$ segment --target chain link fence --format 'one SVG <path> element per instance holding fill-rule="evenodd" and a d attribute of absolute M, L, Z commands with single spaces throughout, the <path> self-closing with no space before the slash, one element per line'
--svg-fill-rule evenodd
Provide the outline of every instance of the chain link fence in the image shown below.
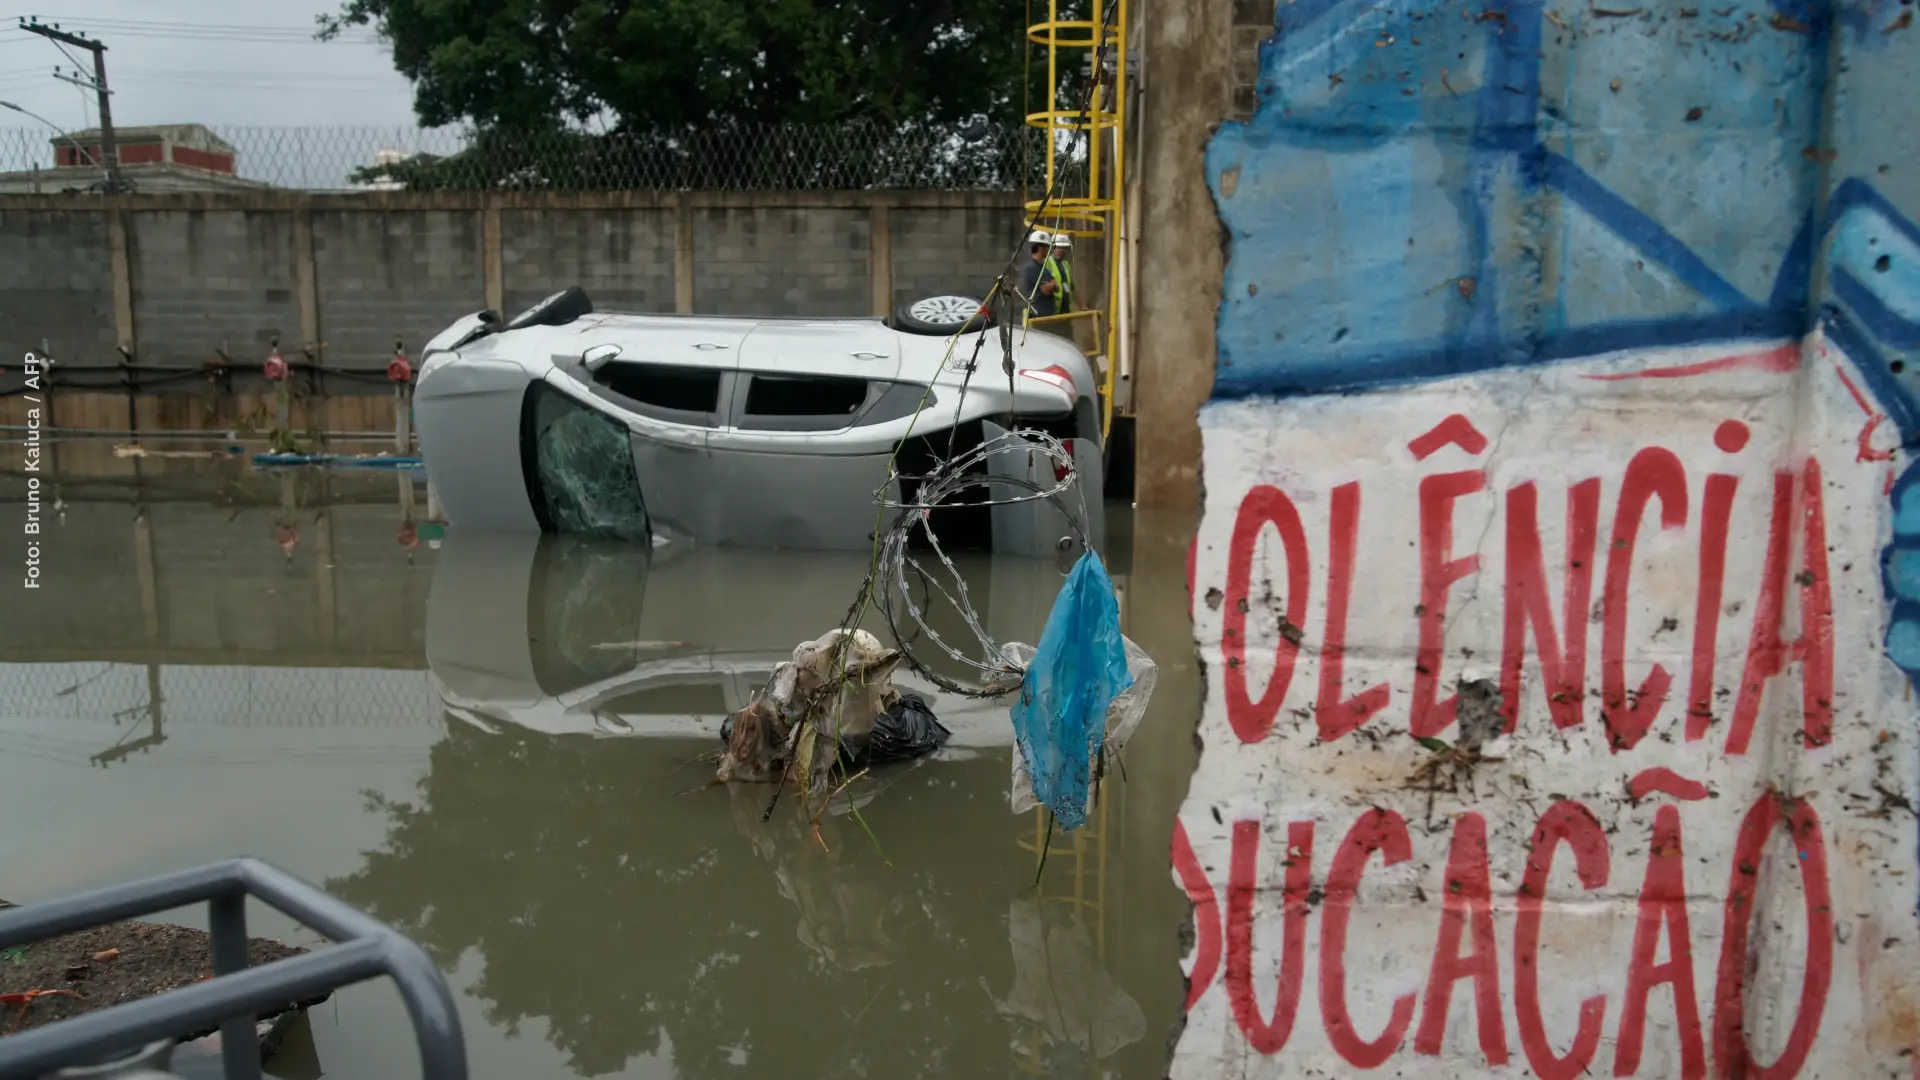
<path fill-rule="evenodd" d="M 427 671 L 360 668 L 280 668 L 207 665 L 161 665 L 157 671 L 160 712 L 164 725 L 239 727 L 431 728 L 440 724 L 444 713 Z M 154 686 L 144 665 L 85 661 L 62 663 L 0 663 L 0 717 L 27 722 L 148 722 Z"/>
<path fill-rule="evenodd" d="M 1044 186 L 1046 133 L 1025 125 L 975 122 L 963 125 L 856 123 L 821 125 L 746 123 L 675 132 L 611 133 L 356 127 L 216 127 L 209 130 L 233 148 L 236 174 L 243 178 L 295 190 L 567 191 L 624 190 L 780 191 L 803 190 L 1037 190 Z M 54 134 L 46 128 L 0 128 L 0 173 L 52 167 Z"/>

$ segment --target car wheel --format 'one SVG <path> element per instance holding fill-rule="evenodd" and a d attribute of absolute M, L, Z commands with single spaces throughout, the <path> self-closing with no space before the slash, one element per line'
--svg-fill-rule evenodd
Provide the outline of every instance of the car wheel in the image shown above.
<path fill-rule="evenodd" d="M 513 330 L 536 325 L 560 326 L 593 312 L 593 305 L 586 293 L 578 286 L 572 286 L 537 303 L 507 323 L 506 330 Z"/>
<path fill-rule="evenodd" d="M 980 299 L 961 295 L 941 294 L 915 300 L 896 308 L 893 321 L 894 328 L 909 333 L 937 336 L 949 336 L 958 332 L 972 332 L 984 329 L 991 323 L 991 312 L 983 309 Z"/>

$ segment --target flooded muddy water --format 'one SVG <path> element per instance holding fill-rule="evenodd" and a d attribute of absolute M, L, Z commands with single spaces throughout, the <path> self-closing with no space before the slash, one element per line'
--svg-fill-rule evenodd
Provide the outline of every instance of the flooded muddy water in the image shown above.
<path fill-rule="evenodd" d="M 862 779 L 860 814 L 827 817 L 816 841 L 792 800 L 761 824 L 769 786 L 708 787 L 719 724 L 797 644 L 838 624 L 866 569 L 865 555 L 631 548 L 541 538 L 444 535 L 424 526 L 425 486 L 390 474 L 260 474 L 236 462 L 113 459 L 101 446 L 73 446 L 39 489 L 39 589 L 23 589 L 25 477 L 0 470 L 0 871 L 0 896 L 22 903 L 247 853 L 323 886 L 421 942 L 453 984 L 477 1077 L 1160 1077 L 1183 1001 L 1179 936 L 1187 907 L 1166 869 L 1170 828 L 1192 767 L 1199 694 L 1183 579 L 1189 524 L 1107 507 L 1108 563 L 1121 593 L 1124 626 L 1161 668 L 1150 712 L 1084 830 L 1054 837 L 1036 882 L 1044 824 L 1007 806 L 1012 736 L 1005 706 L 965 703 L 915 682 L 955 737 L 936 757 Z M 396 992 L 378 983 L 347 990 L 316 1011 L 274 1071 L 283 1076 L 411 1077 L 419 1072 L 410 1028 Z M 961 564 L 971 598 L 995 639 L 1036 641 L 1061 575 L 1051 561 L 978 558 Z M 249 929 L 307 945 L 318 938 L 254 904 Z M 203 927 L 199 910 L 173 919 Z"/>

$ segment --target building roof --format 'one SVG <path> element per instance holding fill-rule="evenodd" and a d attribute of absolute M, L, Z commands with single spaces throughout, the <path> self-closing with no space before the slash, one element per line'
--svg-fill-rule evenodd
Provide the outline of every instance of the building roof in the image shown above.
<path fill-rule="evenodd" d="M 124 143 L 143 142 L 164 142 L 227 155 L 235 155 L 235 148 L 202 124 L 188 123 L 126 127 L 116 126 L 114 130 L 116 141 Z M 91 128 L 64 134 L 51 140 L 56 145 L 97 143 L 101 137 L 101 128 Z"/>
<path fill-rule="evenodd" d="M 270 184 L 241 178 L 230 174 L 162 162 L 121 165 L 120 174 L 138 195 L 193 191 L 258 191 L 281 190 Z M 65 166 L 0 174 L 0 195 L 84 193 L 97 193 L 103 180 L 100 169 L 83 166 Z"/>

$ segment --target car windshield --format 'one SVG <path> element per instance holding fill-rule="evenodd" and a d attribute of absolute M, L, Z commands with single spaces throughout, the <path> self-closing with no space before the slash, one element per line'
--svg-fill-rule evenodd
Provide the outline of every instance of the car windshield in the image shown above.
<path fill-rule="evenodd" d="M 532 456 L 533 498 L 535 511 L 544 531 L 650 542 L 650 521 L 636 472 L 629 432 L 620 422 L 584 406 L 542 382 L 532 383 L 524 438 Z"/>

